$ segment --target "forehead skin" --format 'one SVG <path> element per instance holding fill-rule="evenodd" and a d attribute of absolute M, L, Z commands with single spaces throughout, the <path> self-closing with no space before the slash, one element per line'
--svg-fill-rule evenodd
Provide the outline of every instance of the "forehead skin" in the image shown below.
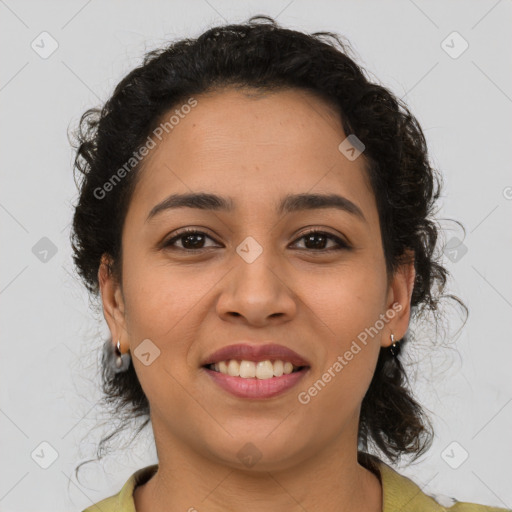
<path fill-rule="evenodd" d="M 349 214 L 333 210 L 328 211 L 348 229 L 357 232 L 359 242 L 363 244 L 363 238 L 380 242 L 380 228 L 375 199 L 366 174 L 363 157 L 350 161 L 339 152 L 338 146 L 346 138 L 337 112 L 321 99 L 308 92 L 293 89 L 263 94 L 258 91 L 226 89 L 220 91 L 196 96 L 197 103 L 147 156 L 131 201 L 125 224 L 125 229 L 130 226 L 138 231 L 138 237 L 153 236 L 153 228 L 162 223 L 162 219 L 175 217 L 180 210 L 164 212 L 158 221 L 144 222 L 151 208 L 170 194 L 203 191 L 235 197 L 235 220 L 243 224 L 249 222 L 270 228 L 283 219 L 273 212 L 280 198 L 288 193 L 335 193 L 345 196 L 360 207 L 368 222 L 363 224 Z M 216 219 L 225 219 L 223 212 L 215 212 Z M 306 211 L 303 215 L 310 216 L 315 211 Z M 198 210 L 199 215 L 212 215 Z"/>

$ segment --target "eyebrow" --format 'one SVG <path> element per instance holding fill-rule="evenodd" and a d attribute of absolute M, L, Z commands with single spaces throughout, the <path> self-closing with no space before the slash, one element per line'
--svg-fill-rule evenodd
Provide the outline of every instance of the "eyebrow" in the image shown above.
<path fill-rule="evenodd" d="M 368 223 L 361 209 L 354 203 L 345 197 L 335 194 L 315 194 L 303 193 L 301 194 L 288 195 L 281 199 L 276 212 L 279 215 L 306 210 L 325 209 L 329 208 L 343 211 L 353 215 L 366 223 Z M 184 194 L 172 194 L 152 208 L 147 217 L 145 223 L 154 218 L 158 214 L 169 209 L 188 208 L 207 210 L 233 212 L 235 204 L 232 198 L 209 193 L 188 193 Z"/>

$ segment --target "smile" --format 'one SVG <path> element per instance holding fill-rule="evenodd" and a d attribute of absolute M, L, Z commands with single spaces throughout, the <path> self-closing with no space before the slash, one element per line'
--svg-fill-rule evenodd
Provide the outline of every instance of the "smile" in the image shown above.
<path fill-rule="evenodd" d="M 268 360 L 255 362 L 246 360 L 238 361 L 234 359 L 202 366 L 214 383 L 236 397 L 257 399 L 270 398 L 285 392 L 297 384 L 304 376 L 309 368 L 308 366 L 294 366 L 291 362 L 279 360 L 272 361 Z"/>

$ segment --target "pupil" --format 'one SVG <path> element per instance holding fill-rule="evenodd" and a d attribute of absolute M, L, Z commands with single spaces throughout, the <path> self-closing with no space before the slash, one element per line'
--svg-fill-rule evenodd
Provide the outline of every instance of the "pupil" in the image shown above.
<path fill-rule="evenodd" d="M 182 240 L 183 244 L 184 247 L 187 248 L 187 242 L 185 241 L 189 240 L 196 239 L 196 243 L 192 242 L 192 248 L 197 248 L 201 242 L 197 243 L 197 238 L 201 238 L 203 236 L 199 234 L 187 234 L 189 235 L 185 235 Z"/>
<path fill-rule="evenodd" d="M 320 249 L 324 248 L 326 238 L 324 235 L 318 234 L 316 234 L 306 235 L 306 247 L 310 248 L 307 244 L 316 238 L 320 238 L 321 240 L 319 244 L 317 242 L 316 245 L 313 241 L 313 248 L 320 248 Z"/>

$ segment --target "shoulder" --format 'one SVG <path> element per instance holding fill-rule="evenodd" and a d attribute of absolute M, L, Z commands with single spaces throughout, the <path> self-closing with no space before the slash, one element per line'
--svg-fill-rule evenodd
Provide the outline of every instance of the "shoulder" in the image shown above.
<path fill-rule="evenodd" d="M 131 475 L 118 493 L 102 500 L 99 502 L 83 510 L 82 512 L 136 512 L 135 505 L 133 497 L 133 493 L 136 486 L 143 484 L 149 480 L 156 472 L 158 468 L 158 464 L 154 464 L 140 469 Z"/>
<path fill-rule="evenodd" d="M 457 501 L 455 498 L 444 495 L 431 493 L 429 496 L 439 504 L 448 512 L 503 512 L 512 510 L 499 507 L 490 506 L 474 503 Z"/>
<path fill-rule="evenodd" d="M 445 509 L 450 512 L 502 512 L 511 511 L 512 509 L 507 509 L 499 507 L 487 506 L 479 504 L 474 503 L 462 502 L 457 502 L 449 508 Z"/>
<path fill-rule="evenodd" d="M 381 479 L 383 494 L 383 512 L 394 512 L 397 510 L 406 510 L 418 512 L 503 512 L 507 511 L 512 512 L 512 509 L 501 508 L 483 505 L 475 503 L 461 502 L 453 498 L 438 494 L 425 494 L 418 485 L 406 476 L 400 474 L 390 466 L 379 460 L 377 464 Z"/>
<path fill-rule="evenodd" d="M 83 510 L 82 512 L 99 512 L 97 511 L 106 512 L 128 512 L 128 510 L 119 507 L 119 493 L 110 497 L 104 499 L 98 502 Z"/>

